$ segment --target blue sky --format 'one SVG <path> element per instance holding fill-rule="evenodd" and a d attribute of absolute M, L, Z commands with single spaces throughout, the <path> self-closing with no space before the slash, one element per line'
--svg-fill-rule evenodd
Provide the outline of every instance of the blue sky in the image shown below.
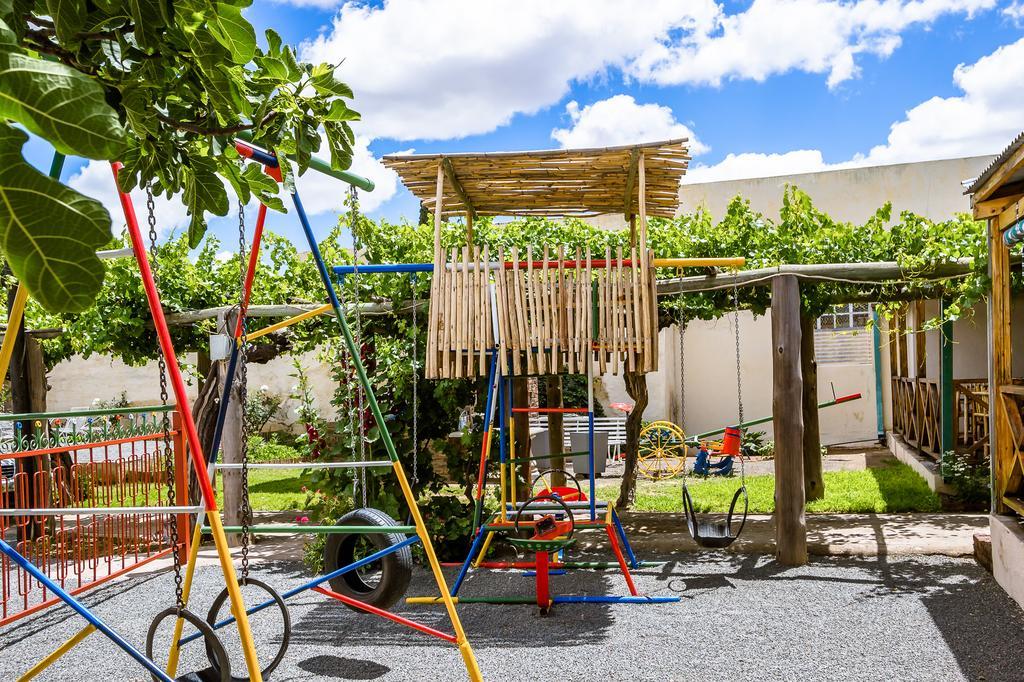
<path fill-rule="evenodd" d="M 846 0 L 774 0 L 715 3 L 710 0 L 652 0 L 639 4 L 571 0 L 519 1 L 409 0 L 341 5 L 330 0 L 262 0 L 245 12 L 259 32 L 272 26 L 309 61 L 342 62 L 337 73 L 355 89 L 354 108 L 363 112 L 356 170 L 377 180 L 378 191 L 362 200 L 374 217 L 416 219 L 417 203 L 376 160 L 380 155 L 411 149 L 419 152 L 512 150 L 643 142 L 683 133 L 695 139 L 689 181 L 782 174 L 862 164 L 889 163 L 994 153 L 1024 126 L 1024 30 L 1024 8 L 1015 0 Z M 301 185 L 320 236 L 336 221 L 340 191 L 324 180 L 312 179 Z M 82 173 L 72 184 L 91 194 L 105 194 L 103 169 L 70 162 L 63 179 Z M 25 153 L 35 164 L 47 166 L 50 150 L 35 140 Z M 297 238 L 294 217 L 274 216 L 269 227 Z M 161 224 L 184 224 L 181 207 L 161 206 Z M 213 220 L 213 233 L 230 238 L 230 221 Z"/>

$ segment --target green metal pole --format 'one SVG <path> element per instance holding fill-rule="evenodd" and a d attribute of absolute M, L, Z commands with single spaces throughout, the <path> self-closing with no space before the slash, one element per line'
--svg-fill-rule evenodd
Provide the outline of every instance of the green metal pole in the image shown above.
<path fill-rule="evenodd" d="M 953 320 L 944 320 L 940 326 L 941 340 L 940 390 L 941 438 L 941 453 L 945 453 L 955 450 L 954 412 L 953 355 Z M 944 297 L 940 302 L 940 315 L 945 317 L 947 301 Z"/>
<path fill-rule="evenodd" d="M 311 157 L 309 167 L 316 171 L 360 188 L 366 191 L 373 191 L 375 187 L 374 181 L 358 175 L 349 171 L 344 171 L 333 169 L 328 162 L 316 157 Z M 238 138 L 248 142 L 252 141 L 252 134 L 246 130 L 237 134 Z"/>
<path fill-rule="evenodd" d="M 876 310 L 872 307 L 872 340 L 874 363 L 876 422 L 876 429 L 877 437 L 880 443 L 885 443 L 885 436 L 882 369 L 880 323 L 880 319 Z"/>

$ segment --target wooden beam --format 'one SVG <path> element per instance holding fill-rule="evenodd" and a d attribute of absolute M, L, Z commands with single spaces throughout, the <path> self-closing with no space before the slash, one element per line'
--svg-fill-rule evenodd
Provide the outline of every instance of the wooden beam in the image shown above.
<path fill-rule="evenodd" d="M 823 459 L 821 453 L 821 445 L 817 391 L 817 369 L 814 332 L 815 320 L 814 316 L 801 314 L 801 348 L 800 357 L 801 361 L 803 433 L 803 474 L 805 498 L 808 501 L 824 498 L 825 489 L 823 474 Z"/>
<path fill-rule="evenodd" d="M 798 566 L 807 564 L 807 552 L 803 458 L 804 427 L 802 409 L 800 296 L 798 280 L 794 275 L 776 277 L 772 282 L 773 395 L 773 420 L 775 444 L 775 487 L 776 559 L 781 565 Z"/>
<path fill-rule="evenodd" d="M 476 212 L 474 205 L 456 174 L 451 159 L 447 157 L 443 157 L 441 164 L 446 178 L 463 205 L 467 214 L 475 216 Z"/>
<path fill-rule="evenodd" d="M 1022 217 L 1024 217 L 1024 198 L 1013 201 L 1008 205 L 999 213 L 998 217 L 999 231 L 1000 235 Z M 1004 249 L 1005 245 L 1001 244 Z"/>
<path fill-rule="evenodd" d="M 847 263 L 829 264 L 790 264 L 740 271 L 662 280 L 658 284 L 658 296 L 674 295 L 683 292 L 695 292 L 729 288 L 735 283 L 743 286 L 752 285 L 769 286 L 773 275 L 793 275 L 809 281 L 819 280 L 826 284 L 831 279 L 850 280 L 867 283 L 877 282 L 882 283 L 951 277 L 968 274 L 973 271 L 974 259 L 964 258 L 922 270 L 903 268 L 896 262 Z"/>
<path fill-rule="evenodd" d="M 978 202 L 984 201 L 988 199 L 1002 186 L 1006 184 L 1006 180 L 1019 170 L 1024 163 L 1024 144 L 1010 155 L 973 195 L 974 200 Z"/>
<path fill-rule="evenodd" d="M 630 154 L 629 166 L 627 174 L 623 204 L 623 213 L 626 219 L 631 221 L 635 219 L 632 208 L 634 191 L 637 177 L 638 163 L 641 153 L 639 148 L 634 148 Z"/>
<path fill-rule="evenodd" d="M 972 205 L 972 209 L 973 217 L 977 220 L 982 220 L 996 216 L 1003 212 L 1009 206 L 1019 199 L 1020 195 L 1016 196 L 1004 197 L 985 201 Z"/>
<path fill-rule="evenodd" d="M 987 301 L 989 366 L 989 426 L 992 469 L 992 509 L 994 513 L 1003 513 L 1008 510 L 1003 498 L 1018 491 L 1004 489 L 1005 482 L 1009 480 L 1015 464 L 1015 459 L 1009 424 L 1003 413 L 1003 398 L 1000 387 L 1011 382 L 1011 358 L 1010 275 L 1009 252 L 1002 242 L 999 218 L 989 219 L 988 230 L 989 262 L 989 273 L 991 280 L 991 294 Z"/>
<path fill-rule="evenodd" d="M 915 347 L 915 378 L 927 378 L 927 370 L 926 333 L 924 329 L 925 308 L 924 301 L 920 300 L 914 302 L 913 308 L 914 312 L 913 318 L 913 335 Z"/>

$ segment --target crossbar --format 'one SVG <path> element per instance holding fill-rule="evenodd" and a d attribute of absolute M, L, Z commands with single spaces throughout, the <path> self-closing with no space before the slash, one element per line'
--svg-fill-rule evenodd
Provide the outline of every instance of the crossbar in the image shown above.
<path fill-rule="evenodd" d="M 286 534 L 297 533 L 312 534 L 345 533 L 374 534 L 405 533 L 412 533 L 416 531 L 415 526 L 400 525 L 388 526 L 301 525 L 255 525 L 248 528 L 249 532 L 260 534 Z M 240 533 L 245 531 L 242 526 L 223 526 L 226 533 Z M 203 531 L 206 535 L 210 531 L 209 527 L 204 527 Z"/>
<path fill-rule="evenodd" d="M 146 506 L 142 507 L 108 507 L 104 508 L 90 507 L 44 508 L 10 509 L 0 509 L 0 517 L 43 516 L 113 516 L 135 514 L 197 514 L 203 510 L 203 506 Z"/>
<path fill-rule="evenodd" d="M 295 469 L 331 469 L 354 468 L 391 468 L 394 464 L 389 460 L 368 460 L 366 461 L 332 462 L 307 462 L 285 463 L 258 463 L 245 465 L 249 469 L 274 469 L 278 470 Z M 242 470 L 243 464 L 239 463 L 221 463 L 217 465 L 217 470 Z"/>

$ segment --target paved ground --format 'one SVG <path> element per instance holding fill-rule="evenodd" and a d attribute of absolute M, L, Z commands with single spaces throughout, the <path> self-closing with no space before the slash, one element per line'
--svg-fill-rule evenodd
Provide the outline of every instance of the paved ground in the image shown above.
<path fill-rule="evenodd" d="M 682 596 L 681 603 L 655 606 L 560 605 L 550 616 L 540 617 L 532 606 L 462 605 L 460 611 L 487 680 L 567 679 L 572 680 L 888 680 L 1020 680 L 1024 669 L 1024 618 L 1021 611 L 974 562 L 964 558 L 887 556 L 814 558 L 807 568 L 784 570 L 763 555 L 696 554 L 638 573 L 638 586 L 647 593 Z M 354 613 L 315 594 L 303 593 L 290 602 L 294 630 L 290 650 L 273 680 L 463 680 L 460 659 L 454 648 L 382 620 Z M 98 588 L 85 599 L 102 616 L 116 622 L 130 640 L 139 644 L 155 612 L 172 602 L 172 580 L 167 572 L 152 572 Z M 75 632 L 80 624 L 63 609 L 54 609 L 0 631 L 0 680 L 12 680 L 45 651 Z M 133 663 L 97 634 L 67 657 L 42 679 L 65 681 L 145 679 Z M 614 573 L 581 572 L 553 579 L 557 590 L 599 594 L 622 590 L 622 580 Z M 463 594 L 528 593 L 531 580 L 512 573 L 472 575 Z M 306 572 L 295 562 L 262 563 L 257 572 L 281 589 L 303 582 Z M 205 609 L 217 591 L 218 569 L 208 564 L 201 566 L 194 601 Z M 448 625 L 439 607 L 400 607 L 401 612 L 446 630 Z M 252 620 L 257 633 L 270 649 L 281 624 L 273 614 Z M 418 571 L 411 593 L 429 593 L 434 587 L 426 574 Z"/>

